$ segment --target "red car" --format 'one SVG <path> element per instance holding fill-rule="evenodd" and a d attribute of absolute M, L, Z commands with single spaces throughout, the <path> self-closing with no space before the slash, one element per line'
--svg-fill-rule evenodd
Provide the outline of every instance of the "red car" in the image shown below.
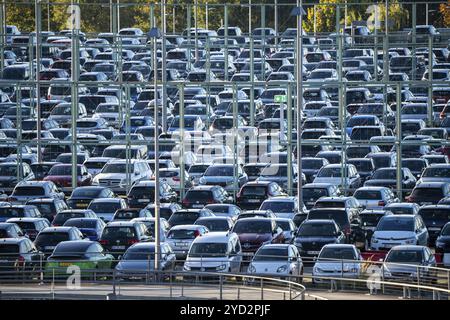
<path fill-rule="evenodd" d="M 55 183 L 62 191 L 66 192 L 70 192 L 72 188 L 72 164 L 55 164 L 50 170 L 47 175 L 44 179 L 44 181 L 51 181 Z M 79 164 L 77 167 L 77 187 L 84 186 L 90 186 L 92 182 L 92 176 L 84 165 Z"/>

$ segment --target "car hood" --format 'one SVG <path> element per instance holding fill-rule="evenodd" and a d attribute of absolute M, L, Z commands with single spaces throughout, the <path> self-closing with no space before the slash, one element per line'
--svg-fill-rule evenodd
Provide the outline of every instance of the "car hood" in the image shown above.
<path fill-rule="evenodd" d="M 219 256 L 217 257 L 209 257 L 205 258 L 195 257 L 188 257 L 186 260 L 185 265 L 191 267 L 198 267 L 213 268 L 229 262 L 228 258 L 224 256 Z"/>
<path fill-rule="evenodd" d="M 149 260 L 121 260 L 116 267 L 116 270 L 120 272 L 120 271 L 135 272 L 144 272 L 150 270 L 154 270 L 154 262 L 153 260 L 147 261 Z"/>
<path fill-rule="evenodd" d="M 258 243 L 263 242 L 270 241 L 272 238 L 271 234 L 267 233 L 268 234 L 261 234 L 247 233 L 243 233 L 239 235 L 239 238 L 241 242 L 253 242 Z"/>
<path fill-rule="evenodd" d="M 415 233 L 411 231 L 375 231 L 373 235 L 373 237 L 378 238 L 390 239 L 395 240 L 404 240 L 415 237 Z"/>
<path fill-rule="evenodd" d="M 421 266 L 421 264 L 419 263 L 407 263 L 407 265 L 406 265 L 402 263 L 391 263 L 387 262 L 383 264 L 383 268 L 384 272 L 388 272 L 393 273 L 393 272 L 398 273 L 416 273 L 418 269 L 417 266 Z"/>
<path fill-rule="evenodd" d="M 359 269 L 361 265 L 360 263 L 352 262 L 346 262 L 342 263 L 342 261 L 317 261 L 314 266 L 313 271 L 317 268 L 319 268 L 323 271 L 331 271 L 329 272 L 338 271 L 347 271 L 355 268 Z"/>
<path fill-rule="evenodd" d="M 341 177 L 316 177 L 313 182 L 314 183 L 328 183 L 334 185 L 341 185 L 342 183 L 342 181 L 348 181 L 348 178 L 341 179 Z"/>
<path fill-rule="evenodd" d="M 368 186 L 383 186 L 396 185 L 396 180 L 388 179 L 377 179 L 375 180 L 369 180 L 365 182 L 365 185 Z"/>
<path fill-rule="evenodd" d="M 234 180 L 234 178 L 233 177 L 219 176 L 203 176 L 203 181 L 208 182 L 233 182 Z"/>
<path fill-rule="evenodd" d="M 424 182 L 422 183 L 431 182 L 450 182 L 450 178 L 442 177 L 423 177 L 417 182 L 418 184 Z"/>
<path fill-rule="evenodd" d="M 96 177 L 96 179 L 125 179 L 126 177 L 126 173 L 99 173 Z M 131 177 L 134 175 L 130 174 Z"/>
<path fill-rule="evenodd" d="M 277 269 L 283 266 L 287 266 L 289 262 L 285 261 L 272 261 L 274 262 L 268 261 L 252 261 L 251 265 L 256 269 L 256 273 L 277 273 Z M 283 273 L 287 273 L 287 270 L 284 272 Z"/>

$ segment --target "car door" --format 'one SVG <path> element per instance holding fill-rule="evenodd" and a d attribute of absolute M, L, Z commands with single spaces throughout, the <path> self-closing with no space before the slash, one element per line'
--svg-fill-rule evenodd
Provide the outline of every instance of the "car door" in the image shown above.
<path fill-rule="evenodd" d="M 234 237 L 232 241 L 232 252 L 230 258 L 230 262 L 231 272 L 236 272 L 236 273 L 240 272 L 242 257 L 241 247 L 240 242 L 238 237 Z"/>
<path fill-rule="evenodd" d="M 419 216 L 416 216 L 415 219 L 415 232 L 417 239 L 417 245 L 422 245 L 426 246 L 428 241 L 427 240 L 427 235 L 423 227 L 423 225 Z"/>

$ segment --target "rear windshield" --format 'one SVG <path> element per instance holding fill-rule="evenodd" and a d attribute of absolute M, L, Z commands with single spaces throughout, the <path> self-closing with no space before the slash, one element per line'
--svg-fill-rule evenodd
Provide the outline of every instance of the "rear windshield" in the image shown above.
<path fill-rule="evenodd" d="M 202 201 L 202 202 L 212 198 L 212 192 L 210 191 L 188 191 L 188 192 L 186 195 L 186 200 L 191 201 Z"/>
<path fill-rule="evenodd" d="M 176 230 L 170 230 L 167 237 L 169 239 L 193 239 L 198 235 L 198 231 L 196 230 L 189 230 L 183 229 L 180 229 Z"/>
<path fill-rule="evenodd" d="M 35 242 L 36 246 L 55 246 L 59 243 L 63 241 L 67 241 L 70 240 L 69 237 L 69 233 L 63 232 L 46 232 L 44 233 L 40 233 L 37 238 Z"/>
<path fill-rule="evenodd" d="M 258 233 L 256 234 L 272 233 L 272 227 L 271 222 L 270 220 L 266 221 L 256 221 L 252 220 L 246 221 L 238 220 L 235 226 L 233 231 L 237 233 Z"/>
<path fill-rule="evenodd" d="M 342 228 L 349 223 L 348 214 L 344 211 L 313 211 L 308 214 L 308 220 L 313 220 L 322 219 L 333 220 Z"/>
<path fill-rule="evenodd" d="M 169 222 L 173 225 L 188 224 L 192 224 L 198 219 L 199 215 L 198 213 L 194 212 L 183 212 L 179 213 L 175 213 L 170 217 L 170 221 Z"/>
<path fill-rule="evenodd" d="M 28 186 L 25 186 L 21 187 L 16 187 L 16 189 L 14 191 L 14 195 L 17 196 L 41 196 L 45 195 L 45 191 L 43 187 L 36 187 Z"/>
<path fill-rule="evenodd" d="M 435 222 L 439 221 L 444 223 L 450 221 L 450 210 L 446 209 L 436 209 L 432 208 L 434 209 L 422 209 L 420 210 L 420 214 L 425 222 Z"/>
<path fill-rule="evenodd" d="M 0 217 L 5 217 L 9 218 L 18 217 L 22 217 L 24 216 L 24 212 L 22 209 L 10 208 L 1 208 L 0 206 Z"/>
<path fill-rule="evenodd" d="M 127 239 L 134 238 L 136 237 L 136 233 L 134 228 L 132 227 L 108 227 L 104 229 L 102 236 L 103 239 Z"/>
<path fill-rule="evenodd" d="M 245 196 L 265 196 L 266 194 L 266 187 L 256 187 L 252 186 L 254 187 L 246 187 L 242 189 L 242 195 Z"/>

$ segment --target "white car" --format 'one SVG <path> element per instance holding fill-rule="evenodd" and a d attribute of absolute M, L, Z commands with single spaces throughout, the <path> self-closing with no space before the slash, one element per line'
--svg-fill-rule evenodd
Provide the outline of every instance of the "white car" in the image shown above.
<path fill-rule="evenodd" d="M 100 173 L 96 175 L 93 179 L 92 185 L 98 185 L 108 187 L 118 193 L 126 191 L 127 185 L 130 187 L 137 182 L 144 180 L 150 180 L 153 174 L 147 162 L 143 160 L 134 160 L 136 159 L 126 160 L 122 159 L 120 160 L 114 160 L 106 164 L 103 168 Z M 128 171 L 127 168 L 127 162 L 128 164 Z"/>
<path fill-rule="evenodd" d="M 374 250 L 388 250 L 397 245 L 421 245 L 426 246 L 428 245 L 429 237 L 428 231 L 420 215 L 405 215 L 401 214 L 399 215 L 388 215 L 381 218 L 371 238 L 371 248 Z"/>
<path fill-rule="evenodd" d="M 322 283 L 327 280 L 323 278 L 330 277 L 360 278 L 363 259 L 360 252 L 355 245 L 349 244 L 326 244 L 321 250 L 315 263 L 313 269 L 313 283 Z"/>
<path fill-rule="evenodd" d="M 313 182 L 314 183 L 327 183 L 335 185 L 341 187 L 345 189 L 354 189 L 359 187 L 361 183 L 361 179 L 359 175 L 355 166 L 351 164 L 345 164 L 343 169 L 341 164 L 330 164 L 321 168 Z"/>
<path fill-rule="evenodd" d="M 292 219 L 296 213 L 300 212 L 298 201 L 298 197 L 292 197 L 284 196 L 282 197 L 273 197 L 266 200 L 260 206 L 259 210 L 271 210 L 277 217 L 282 218 L 287 218 Z M 305 210 L 307 208 L 302 208 Z"/>
<path fill-rule="evenodd" d="M 200 271 L 211 272 L 227 272 L 236 273 L 240 272 L 242 257 L 242 253 L 239 238 L 236 233 L 226 232 L 215 232 L 213 233 L 209 233 L 201 237 L 197 237 L 192 244 L 183 267 L 184 271 L 191 271 L 196 272 Z"/>
<path fill-rule="evenodd" d="M 399 202 L 399 199 L 395 197 L 395 196 L 391 189 L 386 187 L 378 187 L 372 186 L 374 187 L 363 187 L 359 188 L 355 191 L 353 196 L 357 199 L 362 206 L 367 209 L 383 209 L 386 205 Z"/>
<path fill-rule="evenodd" d="M 114 158 L 104 157 L 92 157 L 86 160 L 85 160 L 83 164 L 85 165 L 89 173 L 94 177 L 101 172 L 104 166 L 109 162 L 113 160 L 114 160 Z"/>
<path fill-rule="evenodd" d="M 127 205 L 124 199 L 118 198 L 96 198 L 91 201 L 87 209 L 91 210 L 101 219 L 106 223 L 112 221 L 115 213 L 118 210 L 127 208 Z"/>
<path fill-rule="evenodd" d="M 170 187 L 176 191 L 181 191 L 182 187 L 181 182 L 181 170 L 178 168 L 163 168 L 165 169 L 160 169 L 160 180 L 165 182 L 170 185 Z M 185 170 L 184 175 L 184 188 L 189 188 L 191 185 L 191 179 L 188 173 Z"/>
<path fill-rule="evenodd" d="M 283 277 L 289 277 L 291 276 L 298 277 L 303 275 L 303 263 L 298 250 L 296 246 L 291 244 L 266 244 L 259 248 L 248 267 L 248 273 L 258 275 L 267 275 Z"/>

